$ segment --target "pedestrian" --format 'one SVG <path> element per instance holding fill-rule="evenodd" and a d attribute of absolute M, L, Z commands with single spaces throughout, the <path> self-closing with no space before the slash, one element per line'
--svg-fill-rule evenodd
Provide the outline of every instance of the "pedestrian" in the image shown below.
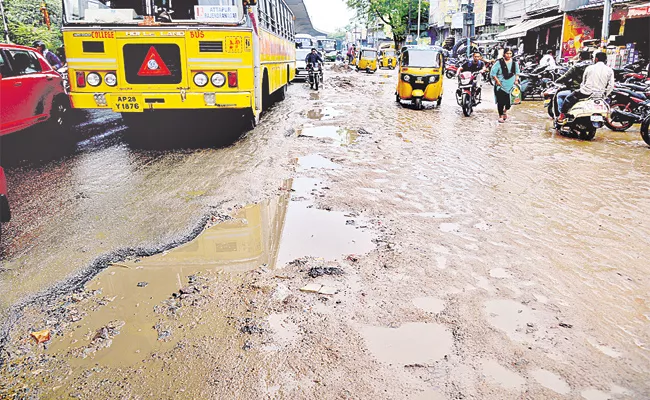
<path fill-rule="evenodd" d="M 61 61 L 57 55 L 47 49 L 45 44 L 42 41 L 38 40 L 33 43 L 33 47 L 40 53 L 44 56 L 47 61 L 52 67 L 55 71 L 63 65 Z"/>
<path fill-rule="evenodd" d="M 495 63 L 490 72 L 490 77 L 494 82 L 495 100 L 497 104 L 497 108 L 499 115 L 498 123 L 504 123 L 507 119 L 507 112 L 511 106 L 511 92 L 515 86 L 519 84 L 519 68 L 517 64 L 513 59 L 513 51 L 509 48 L 505 48 L 502 58 Z"/>

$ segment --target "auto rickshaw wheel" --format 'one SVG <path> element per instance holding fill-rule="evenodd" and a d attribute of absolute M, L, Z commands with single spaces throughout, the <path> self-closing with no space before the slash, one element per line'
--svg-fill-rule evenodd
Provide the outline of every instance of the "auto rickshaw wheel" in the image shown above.
<path fill-rule="evenodd" d="M 396 93 L 396 101 L 397 103 L 401 103 L 401 100 L 399 94 Z"/>
<path fill-rule="evenodd" d="M 442 96 L 439 96 L 438 100 L 437 98 L 436 106 L 439 107 L 441 106 L 442 100 Z"/>
<path fill-rule="evenodd" d="M 414 106 L 416 110 L 421 110 L 423 108 L 422 103 L 422 99 L 420 98 L 415 98 L 413 101 Z"/>

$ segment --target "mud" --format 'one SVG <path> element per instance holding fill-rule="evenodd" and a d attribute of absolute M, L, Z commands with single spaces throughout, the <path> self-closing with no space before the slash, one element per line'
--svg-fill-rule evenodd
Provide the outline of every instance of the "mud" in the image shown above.
<path fill-rule="evenodd" d="M 287 100 L 272 109 L 246 138 L 231 147 L 151 153 L 135 150 L 111 134 L 71 156 L 70 162 L 8 170 L 19 199 L 43 186 L 39 200 L 69 199 L 57 219 L 45 212 L 42 226 L 30 212 L 33 203 L 23 200 L 17 207 L 19 221 L 30 221 L 24 231 L 11 224 L 1 284 L 17 284 L 6 304 L 36 292 L 42 296 L 15 314 L 4 350 L 0 397 L 160 398 L 332 398 L 458 399 L 463 398 L 642 399 L 650 396 L 647 377 L 650 372 L 647 243 L 641 239 L 649 236 L 650 150 L 639 140 L 638 130 L 621 134 L 601 130 L 592 143 L 563 138 L 550 130 L 541 107 L 533 101 L 514 108 L 507 124 L 499 124 L 489 95 L 470 118 L 464 118 L 453 98 L 454 82 L 446 82 L 442 108 L 418 111 L 394 103 L 395 70 L 373 75 L 326 71 L 325 85 L 317 94 L 303 85 L 292 85 Z M 86 267 L 95 258 L 119 248 L 164 250 L 149 257 L 132 251 L 104 261 L 103 268 L 67 287 L 65 277 Z M 37 345 L 28 334 L 41 329 L 51 329 L 51 341 Z M 58 292 L 46 292 L 51 282 L 63 282 Z M 202 234 L 179 247 L 196 227 Z M 113 176 L 101 173 L 100 165 L 112 165 Z M 89 346 L 97 349 L 84 358 L 76 356 Z M 324 119 L 326 106 L 341 113 Z M 119 330 L 109 329 L 117 320 L 125 323 Z M 87 176 L 108 185 L 85 183 Z M 70 213 L 81 215 L 81 222 L 67 217 Z M 47 276 L 33 281 L 39 269 Z M 28 191 L 22 181 L 33 177 Z M 111 202 L 111 196 L 129 201 Z"/>

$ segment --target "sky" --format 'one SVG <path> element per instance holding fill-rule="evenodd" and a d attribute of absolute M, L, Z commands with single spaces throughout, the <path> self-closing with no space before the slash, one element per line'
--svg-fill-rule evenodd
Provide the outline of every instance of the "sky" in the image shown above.
<path fill-rule="evenodd" d="M 350 19 L 354 17 L 355 13 L 347 8 L 345 4 L 345 0 L 303 0 L 310 16 L 313 26 L 317 29 L 331 33 L 335 32 L 337 28 L 343 28 L 348 24 Z"/>

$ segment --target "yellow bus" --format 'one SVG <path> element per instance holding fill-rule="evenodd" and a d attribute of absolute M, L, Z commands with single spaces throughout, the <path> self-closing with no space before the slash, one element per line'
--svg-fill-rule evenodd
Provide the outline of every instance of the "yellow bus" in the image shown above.
<path fill-rule="evenodd" d="M 230 109 L 240 112 L 256 124 L 261 113 L 275 100 L 283 100 L 289 83 L 295 76 L 294 16 L 284 0 L 63 0 L 64 25 L 63 29 L 64 43 L 70 78 L 70 99 L 74 108 L 111 110 L 122 113 L 125 121 L 151 119 L 165 110 L 216 109 Z"/>

